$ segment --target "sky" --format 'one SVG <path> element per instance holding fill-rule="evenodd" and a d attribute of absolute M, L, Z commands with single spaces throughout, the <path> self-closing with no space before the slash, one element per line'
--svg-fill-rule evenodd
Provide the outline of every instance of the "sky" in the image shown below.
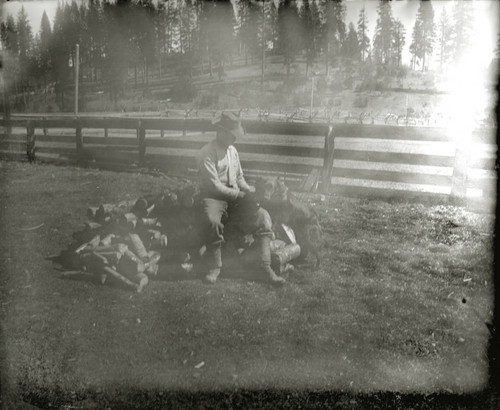
<path fill-rule="evenodd" d="M 473 36 L 475 57 L 484 68 L 488 65 L 493 57 L 499 29 L 500 2 L 493 0 L 474 0 L 476 15 L 476 21 L 480 23 L 474 25 L 475 29 Z M 35 33 L 39 31 L 42 14 L 45 10 L 52 25 L 58 2 L 64 2 L 72 0 L 42 0 L 20 1 L 7 1 L 1 0 L 1 14 L 2 20 L 8 14 L 16 15 L 23 4 Z M 411 36 L 416 14 L 418 9 L 419 1 L 415 0 L 397 0 L 392 2 L 392 10 L 394 18 L 400 19 L 406 29 L 406 42 L 403 54 L 403 63 L 409 64 L 410 60 L 409 46 L 411 42 Z M 361 8 L 365 6 L 368 18 L 369 38 L 373 37 L 377 18 L 377 0 L 346 0 L 346 25 L 352 22 L 356 25 Z M 442 9 L 446 8 L 451 11 L 453 1 L 449 0 L 432 1 L 435 14 L 435 22 L 437 22 Z M 80 3 L 86 0 L 76 0 Z M 458 0 L 462 1 L 473 1 L 471 0 Z"/>

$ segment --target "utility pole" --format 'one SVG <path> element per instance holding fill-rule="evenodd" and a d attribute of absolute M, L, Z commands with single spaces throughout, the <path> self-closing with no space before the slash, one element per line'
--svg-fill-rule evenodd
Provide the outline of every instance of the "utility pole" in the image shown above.
<path fill-rule="evenodd" d="M 311 76 L 311 93 L 310 110 L 310 115 L 309 119 L 311 123 L 312 121 L 312 115 L 313 107 L 314 89 L 314 76 Z"/>
<path fill-rule="evenodd" d="M 265 11 L 265 0 L 263 0 L 262 3 L 262 56 L 261 77 L 261 90 L 263 90 L 264 77 L 265 63 Z"/>
<path fill-rule="evenodd" d="M 75 116 L 79 115 L 78 114 L 78 97 L 79 77 L 79 44 L 76 44 L 76 51 L 75 72 Z"/>

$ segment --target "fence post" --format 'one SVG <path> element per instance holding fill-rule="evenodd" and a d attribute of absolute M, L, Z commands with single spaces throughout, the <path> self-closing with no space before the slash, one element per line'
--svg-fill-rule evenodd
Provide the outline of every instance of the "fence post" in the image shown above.
<path fill-rule="evenodd" d="M 28 159 L 29 162 L 33 162 L 36 160 L 35 155 L 36 146 L 35 141 L 35 130 L 33 124 L 31 120 L 28 120 L 27 125 L 27 138 L 26 151 Z"/>
<path fill-rule="evenodd" d="M 334 152 L 334 140 L 335 136 L 333 132 L 333 126 L 330 124 L 328 130 L 325 136 L 324 151 L 323 167 L 322 172 L 322 189 L 323 193 L 328 193 L 330 189 L 331 185 L 331 179 L 333 170 Z"/>
<path fill-rule="evenodd" d="M 79 162 L 82 158 L 83 142 L 82 131 L 82 127 L 80 122 L 76 116 L 75 119 L 75 134 L 76 150 L 77 162 Z"/>
<path fill-rule="evenodd" d="M 139 164 L 143 164 L 145 159 L 146 149 L 146 132 L 145 128 L 144 128 L 141 120 L 139 120 L 138 123 L 137 133 L 138 139 Z"/>
<path fill-rule="evenodd" d="M 43 131 L 43 135 L 46 137 L 48 133 L 48 130 L 46 125 L 47 117 L 43 117 L 43 124 L 44 122 Z"/>
<path fill-rule="evenodd" d="M 466 133 L 461 134 L 466 138 L 455 142 L 456 146 L 453 167 L 451 194 L 452 201 L 457 204 L 461 204 L 466 200 L 467 194 L 467 182 L 468 166 L 470 159 L 470 154 L 471 150 L 469 136 L 466 136 Z"/>

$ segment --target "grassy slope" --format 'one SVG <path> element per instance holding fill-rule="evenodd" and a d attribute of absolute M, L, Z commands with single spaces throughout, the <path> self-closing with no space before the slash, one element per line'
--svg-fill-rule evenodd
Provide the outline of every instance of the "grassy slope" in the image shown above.
<path fill-rule="evenodd" d="M 306 197 L 320 212 L 325 232 L 322 268 L 315 272 L 306 267 L 293 271 L 286 286 L 278 291 L 263 283 L 224 277 L 212 288 L 195 279 L 151 282 L 142 294 L 83 281 L 60 279 L 53 263 L 46 257 L 57 254 L 71 242 L 71 234 L 82 227 L 87 206 L 130 199 L 182 183 L 139 174 L 124 174 L 76 168 L 1 162 L 2 208 L 0 253 L 3 338 L 4 376 L 12 389 L 19 387 L 28 401 L 44 402 L 57 389 L 73 403 L 86 397 L 83 392 L 118 388 L 199 390 L 247 388 L 306 388 L 358 392 L 386 391 L 417 392 L 474 392 L 486 387 L 488 367 L 486 354 L 488 335 L 484 322 L 490 316 L 493 303 L 492 278 L 492 215 L 470 213 L 463 208 L 369 201 L 328 196 L 324 202 L 314 195 Z M 21 230 L 44 223 L 38 230 Z M 202 368 L 193 367 L 204 361 Z"/>

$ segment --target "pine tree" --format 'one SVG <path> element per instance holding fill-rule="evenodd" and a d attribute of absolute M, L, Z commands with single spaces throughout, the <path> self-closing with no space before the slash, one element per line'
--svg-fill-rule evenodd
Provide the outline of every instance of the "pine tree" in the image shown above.
<path fill-rule="evenodd" d="M 44 97 L 46 102 L 47 89 L 46 91 L 47 77 L 50 72 L 51 68 L 51 63 L 50 46 L 52 39 L 52 32 L 49 20 L 45 11 L 44 12 L 41 19 L 39 39 L 39 56 L 38 63 L 40 71 L 43 77 L 44 83 Z"/>
<path fill-rule="evenodd" d="M 130 5 L 129 13 L 134 20 L 133 30 L 131 32 L 131 40 L 136 51 L 134 58 L 142 67 L 143 77 L 143 81 L 147 86 L 149 83 L 149 69 L 154 61 L 156 45 L 155 44 L 156 37 L 154 27 L 151 23 L 154 16 L 154 6 L 151 0 L 136 0 L 136 2 Z"/>
<path fill-rule="evenodd" d="M 3 48 L 8 51 L 17 56 L 18 52 L 18 44 L 17 37 L 16 24 L 13 16 L 9 14 L 4 22 L 3 20 L 0 24 L 0 38 Z"/>
<path fill-rule="evenodd" d="M 360 53 L 360 48 L 358 36 L 355 27 L 353 23 L 349 23 L 347 35 L 345 40 L 342 46 L 342 53 L 345 58 L 351 61 L 359 61 L 361 52 Z"/>
<path fill-rule="evenodd" d="M 50 50 L 52 66 L 52 73 L 55 84 L 56 99 L 61 110 L 65 109 L 64 100 L 64 84 L 68 77 L 68 67 L 69 51 L 66 46 L 66 42 L 64 40 L 64 28 L 65 24 L 64 7 L 59 3 L 57 7 L 54 20 L 52 41 L 50 46 Z"/>
<path fill-rule="evenodd" d="M 259 13 L 259 8 L 253 3 L 242 0 L 240 10 L 240 24 L 238 34 L 241 42 L 244 48 L 245 64 L 247 64 L 249 55 L 253 59 L 259 55 L 258 27 Z"/>
<path fill-rule="evenodd" d="M 452 29 L 452 48 L 453 58 L 455 62 L 459 62 L 460 58 L 464 55 L 471 42 L 471 34 L 473 29 L 474 19 L 474 6 L 472 2 L 468 1 L 457 1 L 454 2 L 452 12 L 454 23 Z"/>
<path fill-rule="evenodd" d="M 391 4 L 389 0 L 380 0 L 377 9 L 378 16 L 376 24 L 373 48 L 375 62 L 384 65 L 390 64 L 391 60 L 392 41 L 393 33 L 393 20 Z"/>
<path fill-rule="evenodd" d="M 324 45 L 326 70 L 327 75 L 328 75 L 329 62 L 338 63 L 340 62 L 341 47 L 344 41 L 346 33 L 345 18 L 346 12 L 346 8 L 341 0 L 332 0 L 327 2 L 326 7 L 326 18 L 324 31 L 324 35 L 325 47 Z"/>
<path fill-rule="evenodd" d="M 410 45 L 410 49 L 414 57 L 414 63 L 418 57 L 421 61 L 421 68 L 423 72 L 427 68 L 428 58 L 432 53 L 433 49 L 433 43 L 435 35 L 434 16 L 434 11 L 430 0 L 421 0 L 419 5 L 412 35 L 412 44 Z"/>
<path fill-rule="evenodd" d="M 452 37 L 452 27 L 450 23 L 448 13 L 444 7 L 439 18 L 438 28 L 438 32 L 437 36 L 438 38 L 439 54 L 439 64 L 440 70 L 448 62 L 451 56 L 452 48 L 452 43 L 451 45 Z"/>
<path fill-rule="evenodd" d="M 304 37 L 304 45 L 306 60 L 306 75 L 307 75 L 309 68 L 314 62 L 317 53 L 316 46 L 317 31 L 316 29 L 318 26 L 317 13 L 315 10 L 314 0 L 304 0 L 300 14 L 302 26 L 302 33 Z"/>
<path fill-rule="evenodd" d="M 30 55 L 31 47 L 33 38 L 32 31 L 27 15 L 25 11 L 24 6 L 22 6 L 17 16 L 16 26 L 18 55 L 19 57 L 19 63 L 21 67 L 27 68 L 26 66 L 28 63 L 28 59 Z"/>
<path fill-rule="evenodd" d="M 98 0 L 89 0 L 88 5 L 88 10 L 86 14 L 86 25 L 87 29 L 86 34 L 88 38 L 88 45 L 89 49 L 88 53 L 89 63 L 91 70 L 91 78 L 95 81 L 99 81 L 102 76 L 103 54 L 104 54 L 105 44 L 107 40 L 105 36 L 105 26 L 102 3 Z"/>
<path fill-rule="evenodd" d="M 134 55 L 132 29 L 135 20 L 134 15 L 130 13 L 131 9 L 129 0 L 118 0 L 113 4 L 105 2 L 103 8 L 105 35 L 106 41 L 103 52 L 103 79 L 108 89 L 111 100 L 117 109 L 118 97 L 124 90 L 124 86 L 127 79 L 128 67 L 133 59 Z"/>
<path fill-rule="evenodd" d="M 393 66 L 400 67 L 402 63 L 402 54 L 403 48 L 405 44 L 406 38 L 406 31 L 404 25 L 399 19 L 395 19 L 393 26 L 393 34 L 392 49 L 391 54 L 393 58 Z"/>
<path fill-rule="evenodd" d="M 367 21 L 365 6 L 360 11 L 357 26 L 357 36 L 358 34 L 360 53 L 361 61 L 364 62 L 365 58 L 369 51 L 370 47 L 370 40 L 368 36 L 368 27 L 367 29 L 368 19 Z"/>
<path fill-rule="evenodd" d="M 299 15 L 295 2 L 291 0 L 284 0 L 280 5 L 278 12 L 278 49 L 281 54 L 282 55 L 288 78 L 290 74 L 290 67 L 299 51 L 301 49 L 303 40 Z"/>
<path fill-rule="evenodd" d="M 4 84 L 4 97 L 2 102 L 4 107 L 4 114 L 6 118 L 10 117 L 10 98 L 11 90 L 17 90 L 19 69 L 17 56 L 18 52 L 17 41 L 17 35 L 15 21 L 12 15 L 9 14 L 6 19 L 0 23 L 0 39 L 3 49 L 0 55 L 2 63 L 1 71 L 2 73 Z M 11 132 L 11 127 L 7 125 L 6 131 L 9 136 Z"/>
<path fill-rule="evenodd" d="M 224 63 L 228 55 L 233 52 L 234 41 L 233 40 L 233 15 L 231 4 L 225 1 L 218 2 L 214 1 L 207 1 L 203 3 L 201 19 L 200 35 L 203 40 L 203 47 L 207 50 L 209 59 L 210 69 L 210 75 L 213 76 L 213 63 L 218 68 L 219 78 L 222 78 L 224 71 Z"/>

